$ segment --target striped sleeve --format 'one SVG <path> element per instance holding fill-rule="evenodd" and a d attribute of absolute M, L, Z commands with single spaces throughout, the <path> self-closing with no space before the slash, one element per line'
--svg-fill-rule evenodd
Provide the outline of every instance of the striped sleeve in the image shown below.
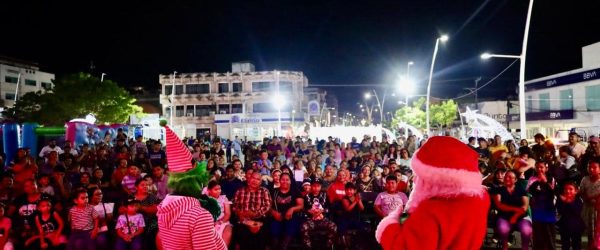
<path fill-rule="evenodd" d="M 227 248 L 224 242 L 220 236 L 216 232 L 213 225 L 214 225 L 212 218 L 208 212 L 198 214 L 200 215 L 196 216 L 186 218 L 188 219 L 195 217 L 198 219 L 194 221 L 190 220 L 188 223 L 192 226 L 191 231 L 192 229 L 191 235 L 193 240 L 192 245 L 192 249 L 197 250 L 226 250 Z"/>

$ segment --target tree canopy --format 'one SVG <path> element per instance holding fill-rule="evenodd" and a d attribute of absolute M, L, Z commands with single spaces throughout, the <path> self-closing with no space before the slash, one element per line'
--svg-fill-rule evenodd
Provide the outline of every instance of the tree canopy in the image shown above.
<path fill-rule="evenodd" d="M 403 122 L 411 125 L 417 128 L 424 129 L 426 128 L 426 118 L 425 105 L 426 99 L 423 97 L 414 102 L 412 106 L 406 106 L 397 110 L 392 120 L 392 127 L 397 127 L 400 122 Z M 436 126 L 440 128 L 444 126 L 449 126 L 456 119 L 457 105 L 452 99 L 438 104 L 430 105 L 430 114 L 431 126 Z"/>
<path fill-rule="evenodd" d="M 134 104 L 136 100 L 123 88 L 119 87 L 117 83 L 110 80 L 105 80 L 101 82 L 99 78 L 90 75 L 86 73 L 78 73 L 65 76 L 55 80 L 53 88 L 42 91 L 28 93 L 20 97 L 14 106 L 4 111 L 3 115 L 6 119 L 18 122 L 36 122 L 46 125 L 62 125 L 71 119 L 84 117 L 90 113 L 94 115 L 99 123 L 126 123 L 131 114 L 141 114 L 142 108 Z"/>

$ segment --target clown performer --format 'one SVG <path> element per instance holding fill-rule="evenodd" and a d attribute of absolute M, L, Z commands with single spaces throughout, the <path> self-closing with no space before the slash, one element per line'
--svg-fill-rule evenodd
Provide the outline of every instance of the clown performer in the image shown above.
<path fill-rule="evenodd" d="M 159 229 L 157 242 L 165 250 L 181 250 L 185 249 L 202 250 L 227 250 L 225 243 L 215 230 L 215 219 L 221 211 L 215 200 L 201 194 L 203 186 L 209 181 L 209 175 L 206 170 L 206 164 L 198 164 L 193 168 L 191 153 L 178 137 L 168 126 L 165 126 L 167 146 L 166 150 L 168 167 L 170 172 L 168 184 L 169 188 L 173 189 L 173 193 L 166 196 L 158 208 L 157 212 Z"/>
<path fill-rule="evenodd" d="M 487 217 L 490 201 L 488 194 L 482 185 L 482 177 L 478 168 L 478 154 L 465 144 L 454 138 L 445 136 L 437 136 L 431 138 L 416 152 L 411 162 L 411 166 L 414 172 L 414 186 L 406 207 L 409 217 L 401 223 L 400 218 L 401 210 L 394 211 L 382 220 L 376 231 L 376 238 L 385 250 L 396 249 L 459 249 L 464 250 L 481 248 L 486 232 Z"/>

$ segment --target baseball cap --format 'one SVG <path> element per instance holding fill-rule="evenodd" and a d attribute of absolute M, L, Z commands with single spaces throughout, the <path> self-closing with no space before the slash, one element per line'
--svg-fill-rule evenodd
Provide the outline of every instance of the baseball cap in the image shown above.
<path fill-rule="evenodd" d="M 311 186 L 313 184 L 317 184 L 321 185 L 323 182 L 322 183 L 322 179 L 318 178 L 315 178 L 310 182 Z"/>
<path fill-rule="evenodd" d="M 600 143 L 600 138 L 599 138 L 595 136 L 591 136 L 589 140 L 590 143 Z"/>

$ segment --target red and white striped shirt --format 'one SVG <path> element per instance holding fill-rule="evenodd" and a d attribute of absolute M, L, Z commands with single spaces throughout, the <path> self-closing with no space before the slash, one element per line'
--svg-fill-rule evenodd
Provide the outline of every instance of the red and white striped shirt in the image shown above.
<path fill-rule="evenodd" d="M 183 196 L 167 195 L 163 202 L 159 205 L 157 214 L 158 218 L 159 234 L 164 250 L 181 250 L 185 249 L 202 250 L 226 250 L 227 247 L 222 239 L 215 231 L 213 217 L 208 211 L 201 207 L 200 203 L 197 198 Z"/>
<path fill-rule="evenodd" d="M 72 207 L 69 211 L 69 215 L 68 219 L 71 224 L 71 229 L 76 230 L 92 230 L 94 227 L 94 220 L 98 218 L 98 214 L 96 210 L 91 205 L 87 204 L 84 208 L 80 208 L 76 206 Z"/>

